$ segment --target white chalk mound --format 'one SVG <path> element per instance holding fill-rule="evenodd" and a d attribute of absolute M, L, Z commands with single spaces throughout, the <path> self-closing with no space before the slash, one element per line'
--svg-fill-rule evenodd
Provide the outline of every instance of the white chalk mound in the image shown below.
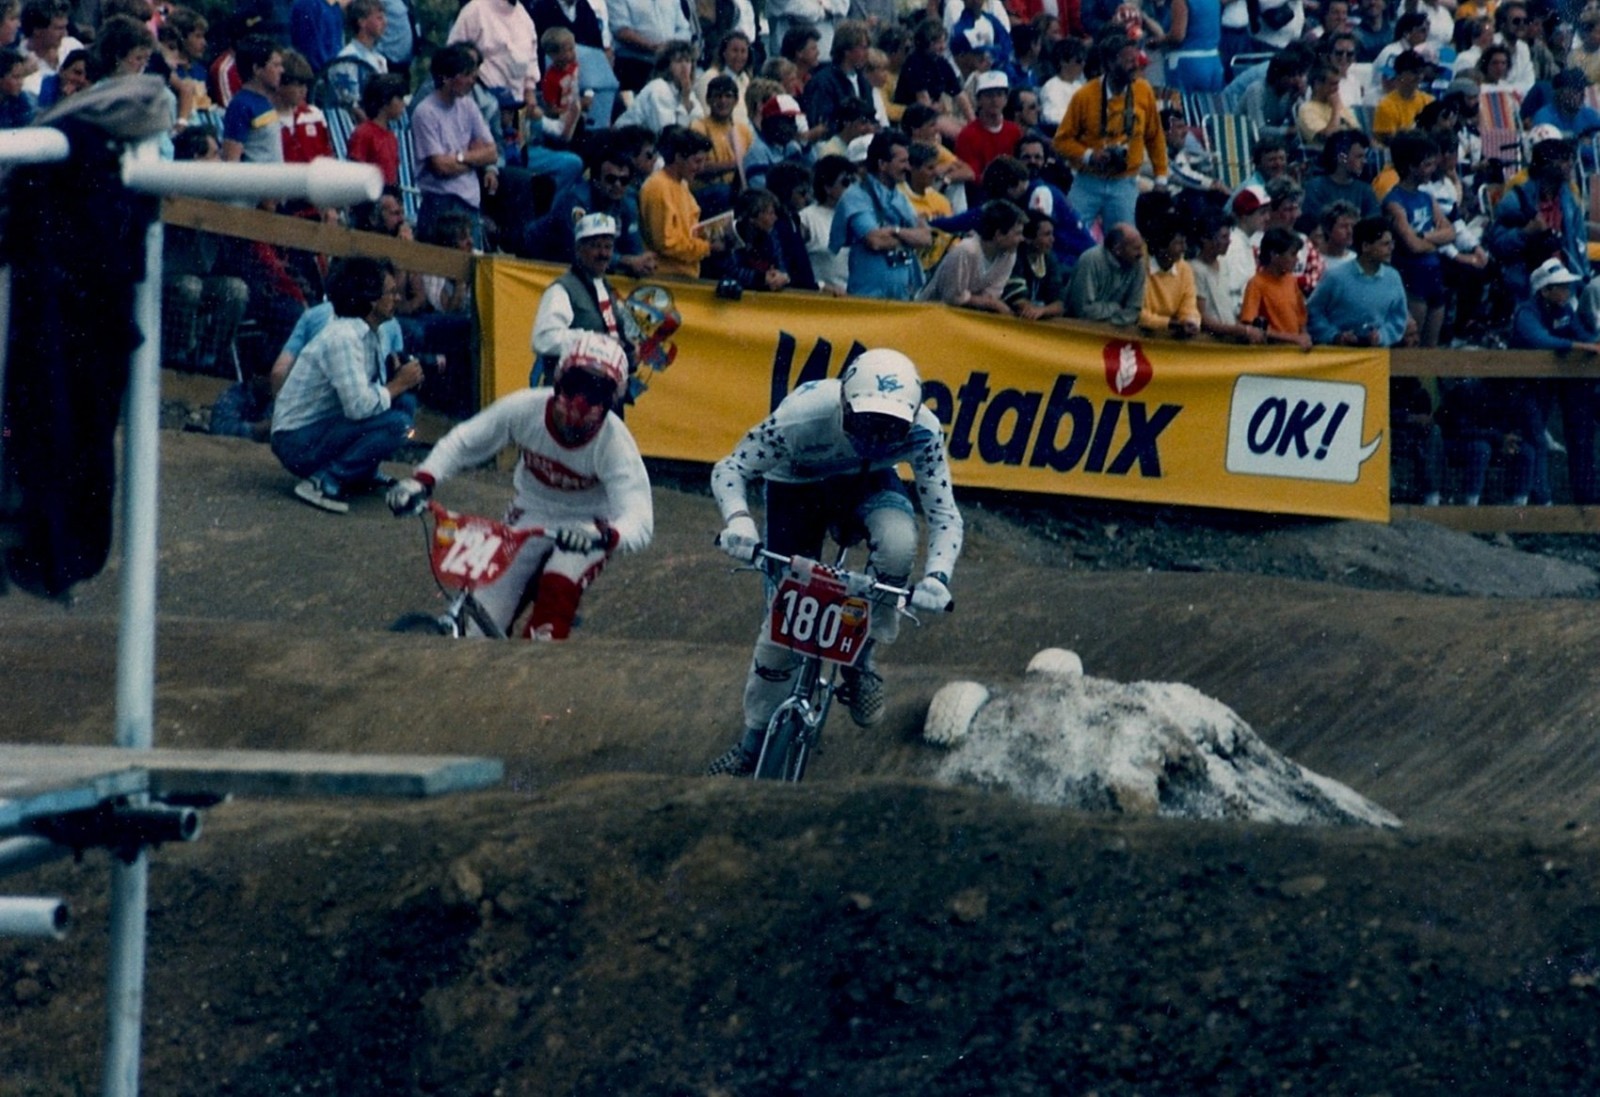
<path fill-rule="evenodd" d="M 1399 826 L 1397 817 L 1338 782 L 1314 773 L 1273 750 L 1229 707 L 1182 683 L 1119 683 L 1084 675 L 1076 654 L 1048 648 L 1035 657 L 1023 682 L 1003 689 L 972 682 L 953 682 L 936 693 L 925 727 L 925 739 L 949 750 L 934 776 L 943 782 L 997 789 L 1035 803 L 1119 814 L 1297 824 Z"/>

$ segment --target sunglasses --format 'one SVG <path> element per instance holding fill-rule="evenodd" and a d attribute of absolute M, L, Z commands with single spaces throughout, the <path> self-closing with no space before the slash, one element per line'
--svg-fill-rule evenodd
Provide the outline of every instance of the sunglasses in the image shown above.
<path fill-rule="evenodd" d="M 606 184 L 627 183 L 631 177 L 628 173 L 601 172 L 601 181 Z"/>
<path fill-rule="evenodd" d="M 1356 55 L 1356 51 L 1352 50 L 1334 50 L 1331 55 L 1336 58 L 1348 58 L 1353 59 Z"/>

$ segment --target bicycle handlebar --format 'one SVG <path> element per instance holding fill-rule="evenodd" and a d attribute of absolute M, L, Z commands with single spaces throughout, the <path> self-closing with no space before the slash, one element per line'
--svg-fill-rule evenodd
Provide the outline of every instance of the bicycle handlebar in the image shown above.
<path fill-rule="evenodd" d="M 763 546 L 757 546 L 752 563 L 766 571 L 768 564 L 779 565 L 786 568 L 792 568 L 799 564 L 809 563 L 845 578 L 853 593 L 874 593 L 891 595 L 908 601 L 913 593 L 911 589 L 880 582 L 865 573 L 851 571 L 841 566 L 833 566 L 800 554 L 787 555 L 770 551 Z"/>

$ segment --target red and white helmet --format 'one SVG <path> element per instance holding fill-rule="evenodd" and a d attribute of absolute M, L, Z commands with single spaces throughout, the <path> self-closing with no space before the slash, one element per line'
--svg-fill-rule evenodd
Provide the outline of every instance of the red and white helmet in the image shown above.
<path fill-rule="evenodd" d="M 610 383 L 613 389 L 613 403 L 620 402 L 626 393 L 628 381 L 628 365 L 626 355 L 620 343 L 610 335 L 596 332 L 582 332 L 568 346 L 558 359 L 551 382 L 559 391 L 564 374 L 575 369 L 601 377 Z"/>

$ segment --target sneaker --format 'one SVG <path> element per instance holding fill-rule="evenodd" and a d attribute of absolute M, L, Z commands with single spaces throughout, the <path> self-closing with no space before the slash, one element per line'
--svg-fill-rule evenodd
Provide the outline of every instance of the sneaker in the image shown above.
<path fill-rule="evenodd" d="M 741 744 L 737 744 L 711 762 L 704 773 L 708 776 L 716 776 L 723 775 L 737 777 L 749 776 L 755 769 L 755 759 L 744 752 Z"/>
<path fill-rule="evenodd" d="M 841 670 L 841 683 L 836 692 L 837 699 L 848 707 L 852 719 L 857 726 L 864 728 L 875 726 L 882 721 L 885 713 L 885 693 L 882 677 L 869 664 L 852 669 Z"/>
<path fill-rule="evenodd" d="M 294 493 L 296 497 L 313 506 L 329 512 L 343 514 L 349 511 L 349 504 L 326 490 L 325 485 L 314 478 L 307 478 L 295 486 Z"/>

